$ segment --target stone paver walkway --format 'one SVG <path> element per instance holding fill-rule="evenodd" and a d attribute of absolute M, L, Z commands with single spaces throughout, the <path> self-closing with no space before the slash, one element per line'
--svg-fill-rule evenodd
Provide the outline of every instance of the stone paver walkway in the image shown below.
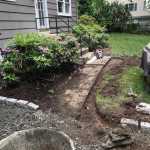
<path fill-rule="evenodd" d="M 64 88 L 58 95 L 58 97 L 61 108 L 58 109 L 60 109 L 64 112 L 69 112 L 70 115 L 77 115 L 80 111 L 88 95 L 96 80 L 96 79 L 104 66 L 110 59 L 110 57 L 106 57 L 106 56 L 102 59 L 96 60 L 93 62 L 87 64 L 77 73 L 73 75 L 71 80 L 68 81 Z"/>

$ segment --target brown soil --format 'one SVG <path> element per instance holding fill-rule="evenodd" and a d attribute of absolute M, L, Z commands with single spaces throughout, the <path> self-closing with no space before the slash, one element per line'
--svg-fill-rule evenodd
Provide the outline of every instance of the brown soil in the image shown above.
<path fill-rule="evenodd" d="M 54 75 L 47 74 L 43 76 L 37 80 L 32 80 L 31 82 L 27 81 L 29 82 L 24 81 L 19 85 L 15 87 L 7 88 L 0 90 L 0 95 L 3 96 L 9 97 L 26 100 L 33 102 L 39 105 L 42 110 L 46 110 L 50 108 L 53 110 L 51 111 L 57 111 L 56 108 L 57 104 L 56 97 L 56 92 L 59 90 L 61 90 L 61 87 L 70 79 L 68 78 L 72 75 L 69 73 L 65 73 L 67 74 L 52 74 Z"/>
<path fill-rule="evenodd" d="M 111 71 L 114 75 L 121 73 L 123 70 L 129 66 L 139 66 L 140 62 L 138 58 L 131 57 L 129 58 L 115 58 L 111 60 L 108 64 L 103 70 L 97 79 L 97 81 L 86 101 L 81 111 L 81 113 L 78 119 L 78 120 L 84 124 L 83 128 L 82 129 L 81 136 L 83 140 L 84 143 L 92 143 L 97 143 L 102 140 L 103 136 L 103 128 L 107 129 L 108 128 L 115 128 L 120 126 L 119 121 L 120 123 L 120 118 L 124 117 L 136 119 L 142 118 L 142 120 L 150 121 L 150 117 L 146 115 L 139 114 L 135 111 L 135 107 L 137 103 L 135 99 L 130 101 L 130 102 L 123 104 L 123 106 L 119 109 L 120 111 L 115 112 L 114 115 L 108 114 L 106 114 L 111 116 L 105 116 L 104 117 L 103 112 L 99 111 L 96 105 L 96 91 L 101 88 L 101 82 L 103 79 L 103 75 L 106 73 Z M 139 150 L 143 149 L 145 150 L 149 150 L 149 135 L 148 135 L 144 133 L 137 133 L 137 130 L 133 130 L 133 133 L 131 133 L 135 138 L 136 139 L 134 143 L 130 146 L 129 146 L 122 148 L 117 148 L 117 150 L 135 150 L 135 149 Z M 114 78 L 114 81 L 109 83 L 108 87 L 103 89 L 103 94 L 107 96 L 116 96 L 118 93 L 117 87 Z M 107 117 L 112 119 L 108 121 Z"/>
<path fill-rule="evenodd" d="M 129 57 L 131 58 L 114 59 L 109 63 L 103 71 L 103 75 L 102 76 L 108 72 L 111 72 L 112 75 L 114 75 L 112 80 L 110 80 L 108 84 L 106 84 L 101 90 L 101 83 L 99 80 L 99 85 L 97 85 L 97 89 L 100 91 L 103 96 L 115 97 L 115 96 L 119 95 L 118 83 L 116 82 L 119 77 L 120 76 L 116 76 L 121 73 L 127 68 L 130 66 L 140 66 L 140 59 L 133 57 Z M 140 113 L 136 112 L 135 108 L 137 104 L 139 101 L 139 99 L 131 97 L 130 96 L 128 102 L 125 102 L 117 111 L 109 113 L 108 111 L 104 112 L 98 108 L 98 110 L 103 117 L 107 117 L 105 118 L 112 123 L 112 121 L 117 123 L 121 121 L 119 120 L 123 117 L 134 119 L 139 119 L 143 121 L 147 121 L 150 122 L 150 118 L 148 115 L 144 115 Z"/>
<path fill-rule="evenodd" d="M 112 75 L 115 75 L 121 73 L 123 71 L 123 67 L 121 66 L 125 65 L 123 59 L 119 58 L 118 59 L 116 58 L 117 59 L 112 59 L 110 63 L 107 65 L 103 71 L 102 76 L 102 80 L 104 75 L 105 74 L 109 72 L 111 72 Z M 112 96 L 117 96 L 117 93 L 119 93 L 116 82 L 114 81 L 116 80 L 111 80 L 113 81 L 109 83 L 109 86 L 106 86 L 102 89 L 101 90 L 104 97 L 105 96 L 110 96 L 114 97 Z M 101 81 L 100 81 L 97 86 L 98 89 L 100 87 L 101 88 Z"/>
<path fill-rule="evenodd" d="M 69 125 L 70 128 L 71 126 L 70 135 L 73 133 L 75 137 L 79 137 L 80 143 L 87 145 L 91 144 L 95 145 L 99 145 L 103 136 L 102 129 L 105 128 L 110 128 L 120 126 L 115 122 L 119 122 L 121 117 L 134 118 L 139 118 L 139 116 L 143 118 L 143 120 L 150 120 L 148 116 L 144 115 L 140 115 L 137 113 L 135 111 L 136 100 L 125 103 L 122 107 L 120 112 L 115 113 L 115 118 L 113 118 L 109 122 L 98 110 L 96 104 L 96 91 L 101 88 L 101 82 L 105 73 L 110 72 L 115 75 L 121 73 L 126 67 L 131 66 L 136 66 L 140 64 L 139 59 L 132 57 L 129 58 L 113 58 L 107 65 L 99 75 L 96 81 L 97 81 L 93 87 L 91 91 L 80 112 L 80 115 L 76 118 L 78 125 L 72 129 L 73 124 L 66 124 L 66 121 L 64 125 L 67 129 Z M 63 89 L 70 78 L 70 73 L 65 75 L 57 75 L 53 81 L 49 81 L 50 79 L 49 77 L 45 77 L 45 78 L 35 82 L 29 83 L 24 82 L 24 84 L 12 89 L 6 89 L 0 90 L 0 95 L 11 97 L 33 101 L 38 104 L 39 104 L 42 109 L 46 111 L 50 107 L 52 111 L 56 113 L 59 109 L 57 100 L 56 95 L 57 97 L 57 92 Z M 144 150 L 150 150 L 149 146 L 150 140 L 149 136 L 142 134 L 137 134 L 136 137 L 136 142 L 131 146 L 125 147 L 120 150 L 135 150 L 135 149 L 139 150 L 143 149 Z M 119 92 L 114 78 L 114 81 L 110 82 L 109 85 L 102 90 L 103 95 L 108 96 L 116 96 Z M 87 150 L 92 150 L 91 148 Z M 67 118 L 67 116 L 64 117 Z M 119 150 L 121 149 L 116 149 Z"/>

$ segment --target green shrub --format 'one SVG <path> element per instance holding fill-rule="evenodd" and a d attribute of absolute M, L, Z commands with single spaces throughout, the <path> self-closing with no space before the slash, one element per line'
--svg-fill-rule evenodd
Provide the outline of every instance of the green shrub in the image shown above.
<path fill-rule="evenodd" d="M 130 33 L 134 33 L 138 32 L 138 31 L 140 27 L 141 26 L 137 23 L 130 23 L 126 25 L 128 26 L 127 27 L 126 32 Z"/>
<path fill-rule="evenodd" d="M 87 24 L 91 25 L 89 24 L 95 24 L 96 20 L 94 17 L 86 15 L 84 15 L 80 16 L 80 18 L 79 23 L 87 25 Z"/>
<path fill-rule="evenodd" d="M 73 64 L 77 63 L 79 58 L 79 54 L 78 49 L 76 43 L 77 40 L 74 38 L 66 35 L 61 41 L 59 41 L 49 37 L 41 36 L 39 34 L 35 33 L 31 33 L 27 34 L 17 34 L 10 42 L 8 47 L 12 50 L 7 54 L 5 55 L 4 60 L 0 63 L 1 71 L 1 75 L 5 81 L 10 83 L 19 79 L 23 76 L 25 77 L 27 74 L 38 75 L 38 73 L 48 70 L 50 71 L 60 67 L 64 65 L 65 64 Z"/>
<path fill-rule="evenodd" d="M 107 34 L 103 33 L 105 32 L 105 28 L 103 27 L 102 27 L 94 21 L 93 17 L 89 17 L 84 15 L 85 16 L 81 16 L 78 24 L 74 26 L 73 31 L 74 33 L 78 38 L 83 45 L 83 46 L 87 46 L 89 49 L 90 50 L 95 50 L 97 48 L 103 48 L 108 46 L 107 43 L 108 38 Z"/>
<path fill-rule="evenodd" d="M 64 33 L 60 35 L 60 39 L 59 43 L 60 45 L 58 49 L 56 50 L 58 51 L 54 51 L 54 59 L 52 60 L 55 60 L 55 66 L 59 64 L 59 65 L 70 64 L 78 63 L 79 61 L 79 51 L 77 39 L 71 34 L 66 34 Z"/>

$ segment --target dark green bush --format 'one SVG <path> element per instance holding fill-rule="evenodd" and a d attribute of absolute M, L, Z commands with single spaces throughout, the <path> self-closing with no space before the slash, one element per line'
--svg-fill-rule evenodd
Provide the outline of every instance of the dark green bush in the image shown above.
<path fill-rule="evenodd" d="M 86 15 L 84 15 L 80 16 L 80 18 L 79 23 L 82 24 L 86 24 L 84 25 L 90 24 L 88 25 L 92 24 L 95 24 L 96 23 L 96 19 L 94 17 Z"/>
<path fill-rule="evenodd" d="M 79 55 L 78 49 L 76 46 L 76 39 L 71 38 L 67 39 L 67 35 L 62 41 L 59 41 L 49 37 L 41 36 L 39 34 L 35 33 L 30 33 L 28 34 L 18 34 L 10 41 L 9 46 L 8 46 L 11 51 L 4 56 L 4 60 L 0 63 L 1 73 L 1 75 L 5 81 L 10 83 L 17 80 L 21 79 L 22 76 L 26 76 L 26 74 L 38 75 L 38 73 L 43 72 L 46 70 L 49 70 L 49 72 L 57 68 L 58 69 L 65 64 L 76 64 L 79 58 L 78 53 Z"/>
<path fill-rule="evenodd" d="M 107 44 L 108 36 L 105 32 L 105 28 L 100 26 L 100 25 L 96 23 L 94 18 L 92 17 L 91 17 L 84 15 L 85 16 L 81 16 L 78 24 L 74 26 L 73 31 L 74 33 L 78 38 L 83 45 L 84 46 L 86 46 L 90 49 L 88 50 L 92 50 L 92 51 L 96 49 L 97 48 L 103 48 L 108 46 Z"/>

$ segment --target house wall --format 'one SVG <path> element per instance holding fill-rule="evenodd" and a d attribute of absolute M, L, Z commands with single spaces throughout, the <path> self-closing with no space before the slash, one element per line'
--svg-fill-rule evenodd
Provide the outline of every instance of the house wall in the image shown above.
<path fill-rule="evenodd" d="M 31 32 L 35 31 L 35 15 L 34 0 L 18 0 L 10 2 L 11 1 L 4 0 L 0 0 L 0 47 L 4 47 L 6 45 L 6 41 L 9 39 L 14 35 L 19 32 Z"/>
<path fill-rule="evenodd" d="M 47 0 L 48 4 L 48 13 L 49 17 L 56 16 L 57 14 L 57 0 Z M 72 25 L 72 26 L 76 23 L 77 19 L 77 0 L 71 0 L 71 6 L 72 16 L 71 14 L 72 20 L 70 17 L 69 21 L 70 19 L 70 25 Z M 64 19 L 62 16 L 62 21 L 59 17 L 58 20 L 58 27 L 62 27 L 60 32 L 63 32 L 68 31 L 67 25 L 66 22 L 67 24 L 67 19 Z M 50 24 L 51 28 L 55 28 L 56 27 L 56 23 L 55 18 L 51 18 L 50 20 Z M 50 32 L 52 33 L 56 33 L 56 29 L 51 29 Z"/>
<path fill-rule="evenodd" d="M 18 0 L 14 1 L 4 0 L 0 0 L 0 48 L 6 47 L 5 46 L 7 41 L 12 38 L 12 36 L 16 34 L 17 33 L 32 32 L 36 31 L 35 15 L 35 11 L 34 0 Z M 49 17 L 52 16 L 56 16 L 57 14 L 57 5 L 56 1 L 58 0 L 47 0 L 48 6 L 48 13 Z M 74 20 L 73 23 L 71 19 L 70 20 L 70 24 L 74 24 L 77 17 L 77 8 L 76 4 L 77 0 L 71 0 L 72 4 L 72 16 Z M 60 20 L 59 21 L 58 26 L 65 26 L 64 31 L 67 31 L 67 26 L 65 23 Z M 50 20 L 52 26 L 56 26 L 55 20 Z M 54 33 L 56 32 L 55 28 L 54 31 L 52 28 L 51 32 Z"/>

